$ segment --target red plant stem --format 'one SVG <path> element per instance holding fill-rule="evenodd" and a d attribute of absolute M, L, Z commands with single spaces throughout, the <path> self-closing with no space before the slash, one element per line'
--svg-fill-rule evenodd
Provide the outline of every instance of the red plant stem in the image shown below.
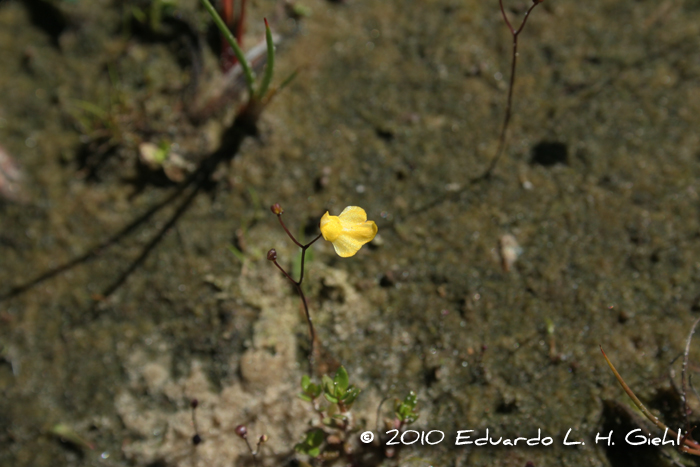
<path fill-rule="evenodd" d="M 519 28 L 515 30 L 508 19 L 503 4 L 503 0 L 499 0 L 499 3 L 503 18 L 513 37 L 513 48 L 512 55 L 511 72 L 506 110 L 499 140 L 499 145 L 495 156 L 492 160 L 484 176 L 489 176 L 495 168 L 505 148 L 506 142 L 507 131 L 511 117 L 512 101 L 516 72 L 518 36 L 523 29 L 529 16 L 532 11 L 541 1 L 535 0 L 527 11 L 523 20 Z"/>
<path fill-rule="evenodd" d="M 222 34 L 222 53 L 221 51 L 222 70 L 227 71 L 234 66 L 238 61 L 233 52 L 229 43 Z M 232 30 L 235 20 L 235 0 L 222 0 L 222 18 L 226 25 Z M 246 0 L 242 0 L 241 5 L 241 11 L 236 26 L 236 31 L 234 35 L 238 45 L 242 47 L 243 41 L 245 14 L 245 8 Z"/>
<path fill-rule="evenodd" d="M 310 314 L 307 301 L 303 292 L 301 285 L 301 279 L 297 282 L 280 266 L 276 260 L 272 261 L 278 269 L 293 283 L 299 294 L 303 304 L 306 317 L 309 328 L 311 345 L 310 352 L 310 360 L 313 364 L 314 356 L 315 332 L 312 320 Z M 304 256 L 305 250 L 302 250 L 302 262 Z M 303 267 L 302 269 L 302 280 L 303 278 Z"/>
<path fill-rule="evenodd" d="M 276 215 L 278 216 L 279 221 L 285 231 L 294 243 L 301 248 L 304 249 L 304 246 L 299 242 L 296 239 L 287 228 L 282 219 L 281 214 Z"/>
<path fill-rule="evenodd" d="M 323 234 L 320 234 L 308 243 L 303 245 L 295 238 L 283 222 L 280 212 L 277 216 L 281 225 L 292 241 L 302 249 L 301 258 L 300 276 L 298 281 L 293 279 L 279 264 L 276 259 L 272 260 L 275 265 L 285 276 L 289 280 L 293 283 L 299 294 L 302 301 L 309 328 L 311 345 L 309 358 L 313 368 L 315 340 L 315 333 L 306 298 L 301 286 L 304 277 L 305 263 L 305 257 L 306 251 L 310 246 L 321 238 Z"/>
<path fill-rule="evenodd" d="M 246 0 L 241 0 L 241 8 L 240 15 L 238 21 L 237 27 L 237 31 L 235 36 L 240 47 L 244 46 L 243 45 L 243 40 L 245 20 L 246 4 Z"/>
<path fill-rule="evenodd" d="M 230 27 L 232 25 L 233 21 L 234 0 L 223 0 L 222 5 L 222 18 L 226 24 Z"/>

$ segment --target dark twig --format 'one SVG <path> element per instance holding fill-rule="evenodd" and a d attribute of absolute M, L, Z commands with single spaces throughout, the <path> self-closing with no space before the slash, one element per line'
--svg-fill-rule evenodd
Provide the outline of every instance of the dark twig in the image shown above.
<path fill-rule="evenodd" d="M 488 168 L 480 178 L 488 178 L 490 177 L 505 149 L 507 138 L 507 133 L 512 111 L 512 101 L 516 72 L 518 37 L 522 31 L 533 9 L 544 0 L 533 0 L 533 3 L 527 11 L 519 28 L 515 31 L 508 18 L 503 4 L 503 0 L 499 0 L 499 3 L 503 18 L 513 38 L 511 70 L 507 102 L 506 109 L 501 131 L 498 148 Z"/>

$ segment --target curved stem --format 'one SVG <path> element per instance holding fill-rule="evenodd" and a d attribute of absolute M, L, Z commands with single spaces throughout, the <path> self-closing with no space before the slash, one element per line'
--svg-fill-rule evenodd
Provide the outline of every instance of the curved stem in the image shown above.
<path fill-rule="evenodd" d="M 304 268 L 305 262 L 305 254 L 307 249 L 315 242 L 321 238 L 322 234 L 319 234 L 317 237 L 307 244 L 303 246 L 302 247 L 301 265 L 300 270 L 300 277 L 297 283 L 300 287 L 302 280 L 303 282 L 305 266 Z"/>
<path fill-rule="evenodd" d="M 304 247 L 301 243 L 297 241 L 297 240 L 288 229 L 284 223 L 282 219 L 282 218 L 281 214 L 277 214 L 278 219 L 281 225 L 292 241 L 298 246 L 303 249 Z"/>
<path fill-rule="evenodd" d="M 302 263 L 301 276 L 299 281 L 295 281 L 279 264 L 276 259 L 272 261 L 278 269 L 282 272 L 287 279 L 293 283 L 301 299 L 304 308 L 305 314 L 309 328 L 310 338 L 310 351 L 309 360 L 310 360 L 312 369 L 313 369 L 315 344 L 315 331 L 309 310 L 307 301 L 304 293 L 302 289 L 301 284 L 303 277 L 304 267 L 303 265 L 305 250 L 321 236 L 318 237 L 304 247 L 302 247 Z"/>
<path fill-rule="evenodd" d="M 312 320 L 310 314 L 307 301 L 300 285 L 301 284 L 295 284 L 298 292 L 302 300 L 307 321 L 309 327 L 310 337 L 310 352 L 309 359 L 311 364 L 313 370 L 314 355 L 315 345 L 315 332 Z"/>
<path fill-rule="evenodd" d="M 499 144 L 496 153 L 483 176 L 480 178 L 485 178 L 491 175 L 502 155 L 505 149 L 507 138 L 507 131 L 511 117 L 512 107 L 512 99 L 516 73 L 517 54 L 518 40 L 518 36 L 523 29 L 531 12 L 540 2 L 538 1 L 534 2 L 527 11 L 519 28 L 515 31 L 508 18 L 503 5 L 503 0 L 499 0 L 499 3 L 503 18 L 513 37 L 513 46 L 512 54 L 511 71 L 506 109 L 499 140 Z"/>

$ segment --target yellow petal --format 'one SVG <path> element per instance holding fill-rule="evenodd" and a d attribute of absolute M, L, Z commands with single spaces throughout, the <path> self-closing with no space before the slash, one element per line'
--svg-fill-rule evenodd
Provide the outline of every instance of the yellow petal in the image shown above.
<path fill-rule="evenodd" d="M 344 235 L 333 241 L 333 245 L 336 252 L 339 256 L 344 258 L 352 256 L 357 253 L 364 243 L 356 240 L 348 235 Z"/>
<path fill-rule="evenodd" d="M 339 217 L 344 226 L 348 224 L 356 224 L 363 223 L 367 221 L 367 216 L 365 210 L 360 207 L 354 206 L 347 206 L 341 213 Z"/>
<path fill-rule="evenodd" d="M 355 225 L 350 229 L 344 229 L 343 233 L 333 242 L 334 249 L 339 256 L 344 257 L 350 257 L 357 253 L 362 246 L 370 241 L 376 236 L 377 230 L 376 224 L 372 221 L 368 221 L 361 224 Z"/>
<path fill-rule="evenodd" d="M 320 224 L 320 230 L 322 235 L 325 240 L 333 242 L 342 234 L 343 228 L 340 220 L 338 216 L 331 216 L 327 211 L 322 217 Z"/>
<path fill-rule="evenodd" d="M 367 221 L 360 224 L 356 224 L 349 229 L 344 229 L 341 237 L 349 237 L 361 243 L 362 245 L 369 242 L 374 239 L 377 233 L 377 227 L 374 221 Z"/>
<path fill-rule="evenodd" d="M 354 255 L 365 244 L 372 240 L 377 235 L 377 225 L 372 221 L 367 221 L 367 217 L 366 212 L 362 208 L 354 206 L 350 206 L 345 208 L 339 216 L 332 216 L 326 211 L 320 222 L 320 230 L 325 240 L 331 241 L 337 254 L 342 257 L 349 257 Z"/>

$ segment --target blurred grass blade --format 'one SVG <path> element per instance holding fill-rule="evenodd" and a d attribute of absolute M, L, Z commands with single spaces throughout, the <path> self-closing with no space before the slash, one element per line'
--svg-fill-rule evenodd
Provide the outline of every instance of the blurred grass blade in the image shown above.
<path fill-rule="evenodd" d="M 266 68 L 259 91 L 258 99 L 262 100 L 265 96 L 269 87 L 274 71 L 274 44 L 270 27 L 266 18 L 264 19 L 266 32 L 267 54 L 267 61 Z"/>

